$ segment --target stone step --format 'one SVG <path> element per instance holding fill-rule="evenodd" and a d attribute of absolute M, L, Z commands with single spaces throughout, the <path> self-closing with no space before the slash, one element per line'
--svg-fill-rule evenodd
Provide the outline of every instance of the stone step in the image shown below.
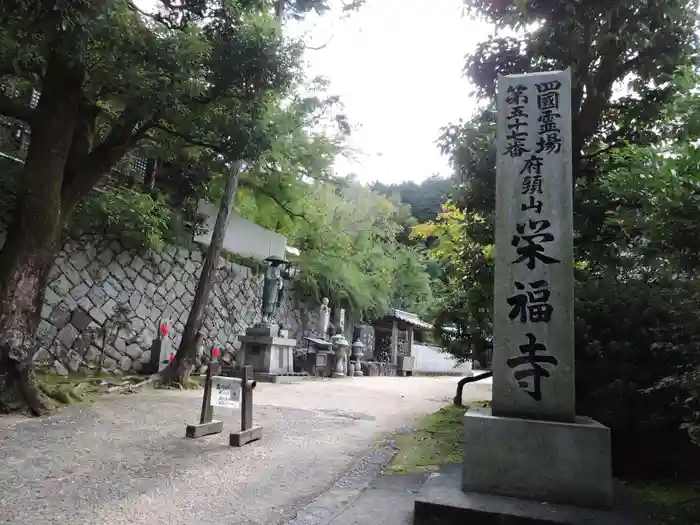
<path fill-rule="evenodd" d="M 462 464 L 449 464 L 429 476 L 415 499 L 413 525 L 449 525 L 457 523 L 471 523 L 483 525 L 661 525 L 660 522 L 650 517 L 642 508 L 631 508 L 628 496 L 620 485 L 616 486 L 614 507 L 611 511 L 581 508 L 501 496 L 462 492 L 461 487 Z"/>

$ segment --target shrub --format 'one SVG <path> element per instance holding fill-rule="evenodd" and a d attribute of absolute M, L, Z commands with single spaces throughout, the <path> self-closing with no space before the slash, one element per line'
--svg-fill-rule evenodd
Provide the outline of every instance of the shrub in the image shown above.
<path fill-rule="evenodd" d="M 697 410 L 698 396 L 697 374 L 692 374 L 700 360 L 700 284 L 694 281 L 633 279 L 622 282 L 605 278 L 585 278 L 577 281 L 576 300 L 576 378 L 578 411 L 610 427 L 612 431 L 614 468 L 619 475 L 663 475 L 680 476 L 700 470 L 700 448 L 692 444 L 686 431 L 696 438 L 700 415 Z"/>

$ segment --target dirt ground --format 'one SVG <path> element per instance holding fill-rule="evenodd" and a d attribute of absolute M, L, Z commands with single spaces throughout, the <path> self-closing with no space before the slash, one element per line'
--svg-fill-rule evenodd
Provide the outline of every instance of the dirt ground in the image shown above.
<path fill-rule="evenodd" d="M 239 412 L 218 408 L 214 418 L 224 419 L 224 433 L 194 440 L 184 438 L 185 424 L 198 422 L 202 391 L 147 391 L 140 394 L 107 396 L 92 404 L 71 406 L 50 417 L 40 419 L 0 418 L 0 524 L 25 525 L 54 524 L 91 525 L 266 524 L 282 523 L 327 487 L 353 464 L 354 459 L 384 436 L 451 402 L 457 378 L 402 378 L 368 377 L 337 380 L 311 380 L 285 385 L 261 384 L 255 391 L 255 423 L 263 426 L 263 439 L 240 449 L 228 447 L 228 433 L 239 426 Z M 488 381 L 466 386 L 464 401 L 490 399 L 491 391 Z"/>

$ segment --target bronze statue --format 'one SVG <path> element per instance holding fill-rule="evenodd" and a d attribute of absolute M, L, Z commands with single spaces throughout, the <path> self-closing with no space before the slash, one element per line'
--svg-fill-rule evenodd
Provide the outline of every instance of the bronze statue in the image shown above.
<path fill-rule="evenodd" d="M 275 317 L 277 309 L 281 304 L 283 296 L 284 278 L 283 266 L 287 264 L 285 260 L 272 256 L 264 260 L 269 263 L 266 270 L 264 280 L 262 302 L 262 323 L 268 325 L 276 324 Z"/>

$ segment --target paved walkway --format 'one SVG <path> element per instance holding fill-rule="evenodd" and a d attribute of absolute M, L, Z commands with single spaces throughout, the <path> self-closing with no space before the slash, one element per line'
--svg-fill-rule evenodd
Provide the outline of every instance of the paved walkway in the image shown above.
<path fill-rule="evenodd" d="M 285 522 L 350 467 L 354 459 L 383 436 L 452 401 L 457 378 L 372 378 L 337 380 L 313 380 L 285 385 L 260 384 L 255 393 L 255 422 L 264 426 L 263 440 L 240 449 L 227 447 L 228 433 L 238 425 L 239 414 L 219 409 L 218 416 L 225 419 L 224 433 L 196 440 L 184 439 L 185 423 L 197 422 L 202 392 L 150 391 L 134 395 L 111 395 L 92 405 L 68 407 L 52 417 L 41 419 L 0 418 L 0 524 L 27 525 L 172 525 L 196 523 L 200 525 L 272 525 Z M 479 383 L 466 386 L 464 400 L 490 399 L 490 385 Z"/>

